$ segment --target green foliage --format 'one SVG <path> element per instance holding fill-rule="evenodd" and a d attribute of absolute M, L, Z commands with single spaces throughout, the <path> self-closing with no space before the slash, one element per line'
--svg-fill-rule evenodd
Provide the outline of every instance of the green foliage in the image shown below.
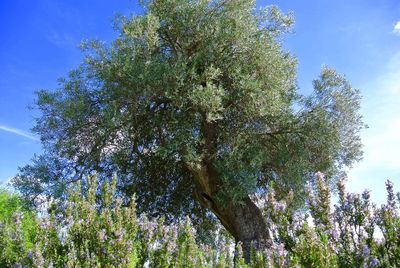
<path fill-rule="evenodd" d="M 314 82 L 313 96 L 302 96 L 297 93 L 296 70 L 296 59 L 282 47 L 283 34 L 288 33 L 294 21 L 292 14 L 285 15 L 275 6 L 257 10 L 253 0 L 153 0 L 144 2 L 144 15 L 119 19 L 118 26 L 119 35 L 110 45 L 92 40 L 81 45 L 86 54 L 83 63 L 65 79 L 61 79 L 58 89 L 51 91 L 42 90 L 37 93 L 37 107 L 41 112 L 35 128 L 45 146 L 44 155 L 35 157 L 31 165 L 23 167 L 12 182 L 31 201 L 38 194 L 63 198 L 71 180 L 78 180 L 96 170 L 103 181 L 117 171 L 120 180 L 117 185 L 119 192 L 129 197 L 133 192 L 137 192 L 138 210 L 153 215 L 163 215 L 168 223 L 189 214 L 197 227 L 208 215 L 194 199 L 195 191 L 205 191 L 199 185 L 198 170 L 206 170 L 214 192 L 208 195 L 220 206 L 226 203 L 240 204 L 245 197 L 267 187 L 271 181 L 275 181 L 276 191 L 283 195 L 293 188 L 297 199 L 304 197 L 303 185 L 317 169 L 327 173 L 332 180 L 361 156 L 359 130 L 364 127 L 358 114 L 359 94 L 344 78 L 331 69 L 324 68 L 319 79 Z"/>
<path fill-rule="evenodd" d="M 21 199 L 15 194 L 13 194 L 5 189 L 0 189 L 0 218 L 3 222 L 6 219 L 11 219 L 12 214 L 16 211 L 20 209 L 21 209 L 22 203 Z"/>
<path fill-rule="evenodd" d="M 333 248 L 329 243 L 328 237 L 325 233 L 314 230 L 305 223 L 300 232 L 301 233 L 298 238 L 298 243 L 294 250 L 296 258 L 301 265 L 305 267 L 337 267 L 337 263 L 336 261 L 337 257 L 335 252 Z"/>
<path fill-rule="evenodd" d="M 211 246 L 196 241 L 196 233 L 189 219 L 181 219 L 179 224 L 168 224 L 162 219 L 149 219 L 146 215 L 136 216 L 136 206 L 134 199 L 122 201 L 116 192 L 116 180 L 98 184 L 95 177 L 86 180 L 87 194 L 82 193 L 80 183 L 70 189 L 68 202 L 55 203 L 49 206 L 49 214 L 39 219 L 33 247 L 29 247 L 25 241 L 28 237 L 21 229 L 22 223 L 21 218 L 23 214 L 18 212 L 6 219 L 10 224 L 0 224 L 0 267 L 186 267 L 217 267 L 221 268 L 236 267 L 253 267 L 257 268 L 280 267 L 397 267 L 400 255 L 399 246 L 399 203 L 393 191 L 393 183 L 387 182 L 388 201 L 380 209 L 370 204 L 368 191 L 360 197 L 355 194 L 345 193 L 343 181 L 338 183 L 340 201 L 332 212 L 329 205 L 330 193 L 325 191 L 327 185 L 322 175 L 318 173 L 318 188 L 314 191 L 309 191 L 308 201 L 312 224 L 305 214 L 292 211 L 291 204 L 293 197 L 277 201 L 272 190 L 265 198 L 265 216 L 269 218 L 270 230 L 273 235 L 270 247 L 258 250 L 252 249 L 250 261 L 246 262 L 243 256 L 241 243 L 235 243 L 218 231 L 214 233 L 215 244 Z M 383 237 L 379 240 L 374 234 L 378 227 Z M 128 206 L 122 207 L 124 201 L 130 201 Z M 319 205 L 313 204 L 317 200 Z"/>
<path fill-rule="evenodd" d="M 35 222 L 35 212 L 30 209 L 26 203 L 19 194 L 14 193 L 8 190 L 0 188 L 0 221 L 6 224 L 10 224 L 12 221 L 12 215 L 17 212 L 22 213 L 22 223 L 23 229 L 25 233 L 30 233 L 30 231 L 34 230 Z"/>
<path fill-rule="evenodd" d="M 88 180 L 87 188 L 87 195 L 82 195 L 80 182 L 70 191 L 68 200 L 65 204 L 61 204 L 63 212 L 59 212 L 59 219 L 52 213 L 50 217 L 42 222 L 44 228 L 42 228 L 37 245 L 40 251 L 41 257 L 48 266 L 51 263 L 57 267 L 62 267 L 67 263 L 69 267 L 127 267 L 131 265 L 135 266 L 138 261 L 138 254 L 136 246 L 134 245 L 137 231 L 136 214 L 136 205 L 133 200 L 128 207 L 123 207 L 123 200 L 115 195 L 116 179 L 111 183 L 105 183 L 101 189 L 100 204 L 96 203 L 97 187 L 97 181 L 95 176 Z"/>
<path fill-rule="evenodd" d="M 13 193 L 5 189 L 0 189 L 0 266 L 5 266 L 16 263 L 24 264 L 25 263 L 29 263 L 26 257 L 27 252 L 32 249 L 37 235 L 37 225 L 35 212 L 28 209 L 25 203 L 18 194 Z"/>
<path fill-rule="evenodd" d="M 388 267 L 395 267 L 400 266 L 400 245 L 399 247 L 400 239 L 400 217 L 399 213 L 400 203 L 400 193 L 397 193 L 397 202 L 394 192 L 393 187 L 393 183 L 387 180 L 386 187 L 388 195 L 387 198 L 387 203 L 379 209 L 377 211 L 378 216 L 376 220 L 376 224 L 380 229 L 382 233 L 383 237 L 383 242 L 378 244 L 376 247 L 376 254 L 382 259 L 382 263 Z"/>

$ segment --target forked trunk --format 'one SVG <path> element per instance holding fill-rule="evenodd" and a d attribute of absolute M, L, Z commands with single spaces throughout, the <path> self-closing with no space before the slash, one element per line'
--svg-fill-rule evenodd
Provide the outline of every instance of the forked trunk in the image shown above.
<path fill-rule="evenodd" d="M 223 205 L 219 204 L 215 197 L 218 189 L 217 180 L 210 170 L 203 166 L 192 167 L 189 168 L 194 176 L 197 190 L 197 198 L 202 205 L 210 209 L 217 217 L 230 234 L 235 238 L 236 242 L 241 242 L 245 261 L 249 263 L 251 247 L 259 249 L 269 246 L 270 240 L 268 229 L 265 221 L 260 210 L 250 198 L 246 197 L 238 203 L 229 200 Z"/>

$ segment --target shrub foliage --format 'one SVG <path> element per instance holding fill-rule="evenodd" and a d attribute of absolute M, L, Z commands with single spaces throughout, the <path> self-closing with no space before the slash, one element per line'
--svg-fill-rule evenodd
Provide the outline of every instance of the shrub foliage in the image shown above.
<path fill-rule="evenodd" d="M 23 219 L 28 213 L 17 211 L 7 219 L 2 219 L 0 226 L 0 264 L 5 267 L 235 267 L 400 267 L 400 218 L 399 214 L 400 194 L 395 195 L 391 181 L 386 181 L 387 202 L 379 208 L 370 202 L 370 193 L 366 191 L 360 195 L 346 192 L 343 179 L 337 183 L 339 200 L 335 206 L 331 206 L 331 196 L 322 173 L 316 173 L 316 188 L 306 187 L 308 211 L 301 211 L 294 209 L 292 192 L 283 200 L 277 200 L 272 188 L 266 196 L 253 196 L 254 201 L 261 207 L 270 227 L 271 246 L 263 250 L 252 250 L 250 264 L 243 257 L 240 243 L 235 244 L 231 237 L 225 234 L 222 228 L 215 232 L 215 241 L 207 244 L 200 242 L 189 218 L 181 219 L 178 224 L 167 225 L 162 218 L 150 218 L 143 213 L 137 217 L 135 197 L 129 200 L 122 199 L 116 192 L 116 179 L 109 182 L 99 184 L 94 176 L 87 180 L 84 187 L 79 183 L 69 191 L 68 201 L 54 202 L 47 207 L 47 211 L 36 219 L 34 238 L 23 230 Z"/>

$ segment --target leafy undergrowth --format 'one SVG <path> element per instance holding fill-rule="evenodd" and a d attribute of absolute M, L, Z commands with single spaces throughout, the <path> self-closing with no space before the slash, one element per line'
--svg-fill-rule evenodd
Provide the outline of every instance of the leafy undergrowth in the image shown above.
<path fill-rule="evenodd" d="M 240 243 L 236 244 L 221 229 L 214 234 L 215 239 L 212 244 L 201 243 L 189 219 L 185 219 L 175 224 L 165 224 L 162 218 L 152 220 L 145 215 L 137 216 L 134 196 L 128 203 L 116 194 L 116 179 L 97 188 L 96 178 L 88 179 L 86 195 L 81 190 L 81 185 L 77 184 L 70 192 L 68 202 L 53 202 L 48 209 L 49 214 L 36 218 L 34 236 L 31 229 L 22 226 L 24 217 L 28 216 L 28 212 L 16 211 L 11 218 L 0 222 L 0 267 L 7 267 L 235 267 L 260 267 L 400 267 L 400 221 L 399 212 L 400 194 L 395 195 L 392 182 L 386 181 L 387 203 L 378 208 L 370 202 L 370 194 L 366 190 L 362 195 L 347 193 L 343 180 L 337 184 L 339 196 L 339 202 L 331 209 L 331 195 L 322 173 L 317 173 L 315 189 L 307 187 L 307 213 L 295 210 L 292 203 L 293 195 L 289 194 L 285 200 L 276 200 L 273 189 L 264 197 L 257 196 L 258 205 L 262 206 L 272 237 L 272 246 L 264 250 L 252 251 L 250 263 L 245 264 Z"/>

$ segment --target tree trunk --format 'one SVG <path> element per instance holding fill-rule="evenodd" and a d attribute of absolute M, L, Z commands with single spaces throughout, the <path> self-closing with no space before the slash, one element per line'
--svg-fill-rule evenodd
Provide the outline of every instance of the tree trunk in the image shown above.
<path fill-rule="evenodd" d="M 249 197 L 246 197 L 241 204 L 234 204 L 231 202 L 226 207 L 220 208 L 217 207 L 212 210 L 224 226 L 230 232 L 237 242 L 241 241 L 244 257 L 247 263 L 250 261 L 250 256 L 251 246 L 255 249 L 261 249 L 269 246 L 269 234 L 267 226 L 259 208 L 253 203 Z"/>
<path fill-rule="evenodd" d="M 218 203 L 215 197 L 218 189 L 218 180 L 212 170 L 206 166 L 197 165 L 188 167 L 191 172 L 194 176 L 197 192 L 197 198 L 201 204 L 211 210 L 217 217 L 230 234 L 235 238 L 236 242 L 241 242 L 245 261 L 249 263 L 251 247 L 258 249 L 264 248 L 270 246 L 270 239 L 268 229 L 265 221 L 260 210 L 249 197 L 246 197 L 238 203 L 228 200 L 224 206 Z"/>

